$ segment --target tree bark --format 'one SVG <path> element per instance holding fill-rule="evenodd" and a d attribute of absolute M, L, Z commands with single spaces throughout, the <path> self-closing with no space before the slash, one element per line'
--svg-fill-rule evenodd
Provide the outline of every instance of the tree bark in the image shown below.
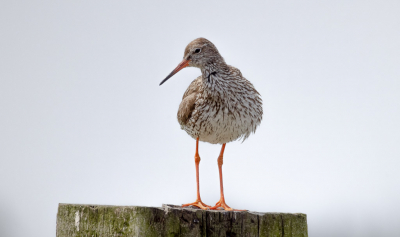
<path fill-rule="evenodd" d="M 57 219 L 57 237 L 86 236 L 95 236 L 99 237 L 120 236 L 134 237 L 139 236 L 152 237 L 177 236 L 187 236 L 222 237 L 220 236 L 235 237 L 243 236 L 250 237 L 308 237 L 306 214 L 243 212 L 235 212 L 207 210 L 207 211 L 191 208 L 182 208 L 178 206 L 168 205 L 161 207 L 119 206 L 90 205 L 70 204 L 59 204 Z"/>

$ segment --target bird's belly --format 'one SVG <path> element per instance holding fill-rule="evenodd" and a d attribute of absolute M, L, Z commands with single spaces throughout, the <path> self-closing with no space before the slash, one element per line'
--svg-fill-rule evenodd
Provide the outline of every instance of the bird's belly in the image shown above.
<path fill-rule="evenodd" d="M 180 127 L 195 139 L 198 137 L 200 141 L 208 142 L 214 144 L 221 144 L 230 142 L 238 139 L 242 137 L 247 137 L 250 133 L 255 131 L 256 126 L 254 126 L 256 123 L 253 118 L 249 115 L 236 113 L 228 108 L 219 108 L 217 107 L 211 108 L 207 106 L 203 108 L 198 108 L 193 111 L 192 116 L 188 122 Z"/>

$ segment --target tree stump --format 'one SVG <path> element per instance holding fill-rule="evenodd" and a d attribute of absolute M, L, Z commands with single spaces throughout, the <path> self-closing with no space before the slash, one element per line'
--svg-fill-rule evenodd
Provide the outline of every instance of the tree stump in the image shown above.
<path fill-rule="evenodd" d="M 204 210 L 192 208 L 182 208 L 178 206 L 164 204 L 163 207 L 119 206 L 91 205 L 69 204 L 59 204 L 57 218 L 57 226 L 56 237 L 87 236 L 93 237 L 126 236 L 143 236 L 147 237 L 160 236 L 171 236 L 175 237 L 182 236 L 190 236 L 219 237 L 224 236 L 237 237 L 241 236 L 252 237 L 308 237 L 306 216 L 305 214 L 275 213 L 245 212 L 210 210 L 204 211 Z"/>

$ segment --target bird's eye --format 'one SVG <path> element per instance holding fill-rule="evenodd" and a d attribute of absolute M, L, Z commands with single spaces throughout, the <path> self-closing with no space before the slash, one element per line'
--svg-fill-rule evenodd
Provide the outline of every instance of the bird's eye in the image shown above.
<path fill-rule="evenodd" d="M 198 48 L 196 49 L 195 49 L 194 53 L 198 53 L 202 51 L 200 50 L 202 49 Z"/>

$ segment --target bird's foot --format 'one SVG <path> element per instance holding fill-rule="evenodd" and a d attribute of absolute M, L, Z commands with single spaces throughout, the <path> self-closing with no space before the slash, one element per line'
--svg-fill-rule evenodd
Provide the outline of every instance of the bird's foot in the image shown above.
<path fill-rule="evenodd" d="M 215 206 L 211 207 L 210 206 L 210 210 L 218 210 L 222 209 L 226 211 L 248 211 L 246 210 L 234 209 L 230 207 L 226 204 L 224 199 L 222 199 L 217 202 Z"/>
<path fill-rule="evenodd" d="M 195 206 L 201 209 L 205 210 L 209 210 L 211 206 L 208 205 L 204 203 L 199 199 L 198 198 L 195 202 L 186 204 L 182 204 L 182 207 L 191 206 Z"/>

